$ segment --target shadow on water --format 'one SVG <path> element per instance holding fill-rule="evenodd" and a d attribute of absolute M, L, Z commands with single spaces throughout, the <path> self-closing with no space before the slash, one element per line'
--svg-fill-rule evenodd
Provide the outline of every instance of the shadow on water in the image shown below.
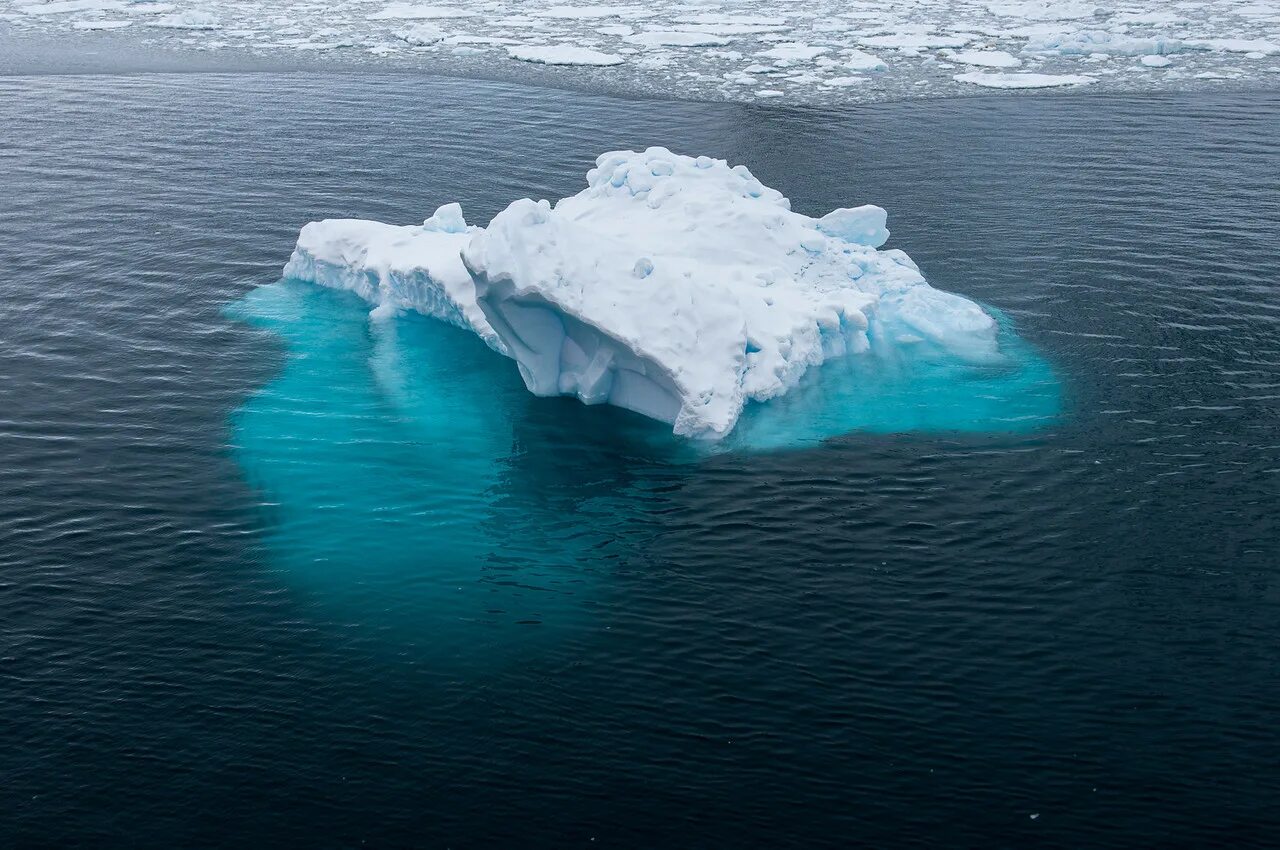
<path fill-rule="evenodd" d="M 416 314 L 371 321 L 366 304 L 353 295 L 288 280 L 256 289 L 228 310 L 233 316 L 280 336 L 290 351 L 283 371 L 233 415 L 235 454 L 272 513 L 267 547 L 277 568 L 343 608 L 415 635 L 430 634 L 435 650 L 472 655 L 476 645 L 474 625 L 541 626 L 539 633 L 576 628 L 597 587 L 600 572 L 618 559 L 642 557 L 652 534 L 645 520 L 710 455 L 737 454 L 743 463 L 755 452 L 811 447 L 849 432 L 883 433 L 1025 432 L 1054 421 L 1058 411 L 1058 388 L 1048 364 L 1000 320 L 1005 363 L 983 369 L 928 350 L 846 358 L 814 372 L 792 394 L 748 409 L 738 434 L 714 451 L 674 438 L 665 426 L 613 407 L 587 407 L 569 398 L 538 399 L 527 392 L 511 364 L 466 332 Z"/>

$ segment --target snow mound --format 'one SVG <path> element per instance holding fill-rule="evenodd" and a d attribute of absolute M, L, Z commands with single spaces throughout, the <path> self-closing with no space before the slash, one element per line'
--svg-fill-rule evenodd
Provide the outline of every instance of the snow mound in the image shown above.
<path fill-rule="evenodd" d="M 354 291 L 375 306 L 375 317 L 411 309 L 475 332 L 493 349 L 515 359 L 528 389 L 538 395 L 575 395 L 587 404 L 610 403 L 671 424 L 676 434 L 716 440 L 730 433 L 747 403 L 786 394 L 808 370 L 835 356 L 925 350 L 974 363 L 1000 363 L 996 322 L 972 301 L 930 287 L 906 253 L 878 249 L 888 238 L 885 210 L 872 205 L 838 209 L 818 219 L 793 211 L 784 195 L 762 184 L 747 168 L 707 157 L 690 158 L 656 146 L 643 152 L 619 151 L 599 156 L 582 192 L 553 204 L 520 199 L 498 214 L 486 229 L 467 226 L 456 203 L 442 207 L 421 226 L 402 227 L 355 219 L 315 222 L 304 227 L 284 276 Z"/>

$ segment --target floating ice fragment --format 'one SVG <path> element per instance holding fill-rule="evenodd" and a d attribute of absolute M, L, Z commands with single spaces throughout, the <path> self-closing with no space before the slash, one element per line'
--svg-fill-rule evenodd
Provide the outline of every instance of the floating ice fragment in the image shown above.
<path fill-rule="evenodd" d="M 999 50 L 967 50 L 954 53 L 947 57 L 952 62 L 983 67 L 1004 68 L 1016 67 L 1021 64 L 1021 60 L 1005 51 Z"/>
<path fill-rule="evenodd" d="M 706 46 L 721 46 L 729 44 L 733 39 L 716 34 L 682 31 L 665 30 L 643 32 L 623 37 L 625 42 L 646 47 L 669 46 L 695 47 Z"/>
<path fill-rule="evenodd" d="M 396 32 L 395 36 L 409 44 L 417 46 L 425 46 L 437 43 L 445 39 L 447 34 L 434 24 L 426 23 L 419 23 Z"/>
<path fill-rule="evenodd" d="M 1059 75 L 1032 73 L 1002 73 L 968 72 L 954 75 L 954 79 L 959 82 L 968 83 L 990 88 L 1009 89 L 1043 88 L 1075 85 L 1080 86 L 1097 82 L 1097 78 L 1076 74 Z"/>
<path fill-rule="evenodd" d="M 381 10 L 369 16 L 369 20 L 403 19 L 416 20 L 470 17 L 475 16 L 480 13 L 457 7 L 415 4 L 404 2 L 396 2 L 388 5 Z"/>
<path fill-rule="evenodd" d="M 882 71 L 887 70 L 887 65 L 883 60 L 876 56 L 857 49 L 851 49 L 845 53 L 843 64 L 847 69 L 857 71 Z"/>
<path fill-rule="evenodd" d="M 217 16 L 210 12 L 196 9 L 173 13 L 160 17 L 148 22 L 150 26 L 175 29 L 204 30 L 213 30 L 221 28 L 221 24 Z"/>
<path fill-rule="evenodd" d="M 540 46 L 531 45 L 511 46 L 507 48 L 508 56 L 518 60 L 549 65 L 613 66 L 625 62 L 622 56 L 593 50 L 569 44 Z"/>

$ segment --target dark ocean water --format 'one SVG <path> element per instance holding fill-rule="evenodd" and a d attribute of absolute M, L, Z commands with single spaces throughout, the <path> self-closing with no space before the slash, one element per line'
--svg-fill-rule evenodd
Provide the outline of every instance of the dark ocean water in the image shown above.
<path fill-rule="evenodd" d="M 452 79 L 251 75 L 0 78 L 0 846 L 192 847 L 1274 846 L 1280 823 L 1280 396 L 1280 95 L 1004 98 L 879 106 L 841 114 L 621 100 Z M 528 396 L 513 369 L 458 332 L 421 319 L 376 331 L 353 297 L 275 281 L 303 222 L 334 215 L 413 223 L 453 199 L 481 224 L 514 198 L 569 195 L 600 150 L 656 144 L 740 161 L 810 214 L 861 201 L 888 207 L 894 238 L 936 284 L 998 308 L 1052 368 L 1056 415 L 1031 430 L 943 428 L 932 414 L 910 429 L 870 427 L 800 451 L 689 457 L 624 413 Z"/>

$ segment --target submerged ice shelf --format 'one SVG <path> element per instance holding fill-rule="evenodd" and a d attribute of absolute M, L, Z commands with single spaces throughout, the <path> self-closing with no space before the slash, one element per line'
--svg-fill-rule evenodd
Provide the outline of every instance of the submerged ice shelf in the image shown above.
<path fill-rule="evenodd" d="M 326 220 L 304 226 L 284 276 L 354 292 L 372 304 L 379 320 L 409 309 L 473 332 L 496 352 L 515 360 L 527 389 L 539 396 L 572 395 L 589 404 L 612 404 L 669 424 L 678 435 L 718 440 L 732 432 L 747 405 L 785 396 L 812 370 L 833 359 L 863 358 L 888 371 L 909 362 L 941 362 L 961 368 L 1003 369 L 1012 365 L 996 319 L 969 299 L 932 288 L 905 252 L 879 249 L 888 238 L 885 210 L 874 206 L 837 209 L 818 219 L 794 212 L 784 195 L 760 183 L 747 168 L 707 157 L 688 158 L 657 147 L 644 150 L 604 153 L 587 175 L 587 189 L 556 203 L 518 199 L 482 228 L 466 225 L 458 204 L 445 205 L 418 227 L 356 220 Z"/>

